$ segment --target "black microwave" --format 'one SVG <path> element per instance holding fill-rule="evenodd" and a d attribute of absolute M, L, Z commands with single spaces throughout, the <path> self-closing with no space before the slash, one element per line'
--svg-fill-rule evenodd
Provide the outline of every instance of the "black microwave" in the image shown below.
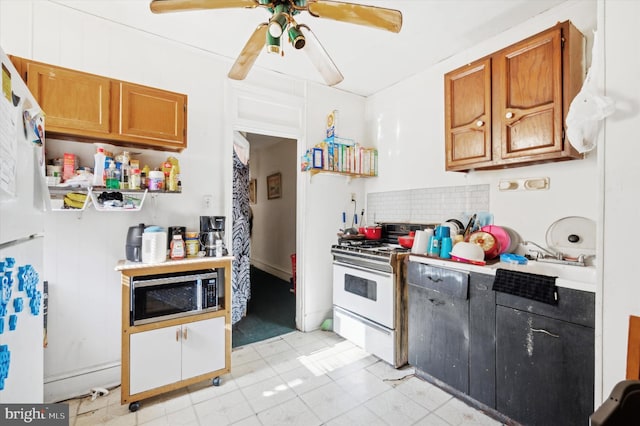
<path fill-rule="evenodd" d="M 212 311 L 219 310 L 224 303 L 224 268 L 219 269 L 210 269 L 185 272 L 138 276 L 130 278 L 131 299 L 130 308 L 130 325 L 138 325 L 170 319 Z"/>

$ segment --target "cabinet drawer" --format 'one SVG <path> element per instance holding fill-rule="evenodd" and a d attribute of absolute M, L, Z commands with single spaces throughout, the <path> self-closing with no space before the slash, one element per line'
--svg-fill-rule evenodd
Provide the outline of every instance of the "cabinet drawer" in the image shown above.
<path fill-rule="evenodd" d="M 408 271 L 408 282 L 409 284 L 420 288 L 437 292 L 445 296 L 462 299 L 468 299 L 469 289 L 469 273 L 443 268 L 436 267 L 416 262 L 409 262 Z"/>
<path fill-rule="evenodd" d="M 595 327 L 595 294 L 590 292 L 558 287 L 558 304 L 555 306 L 529 299 L 500 292 L 496 292 L 496 304 L 512 308 L 537 314 L 544 316 L 590 327 Z"/>

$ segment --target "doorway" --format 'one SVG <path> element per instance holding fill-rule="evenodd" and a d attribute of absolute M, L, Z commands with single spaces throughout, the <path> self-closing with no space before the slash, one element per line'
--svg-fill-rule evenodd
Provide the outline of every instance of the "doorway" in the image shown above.
<path fill-rule="evenodd" d="M 236 347 L 284 334 L 295 330 L 296 298 L 293 292 L 293 274 L 292 256 L 296 251 L 297 169 L 297 141 L 293 139 L 242 132 L 243 139 L 236 134 L 236 144 L 247 142 L 249 158 L 246 165 L 238 161 L 238 154 L 234 153 L 233 233 L 234 259 L 234 303 L 232 345 Z"/>

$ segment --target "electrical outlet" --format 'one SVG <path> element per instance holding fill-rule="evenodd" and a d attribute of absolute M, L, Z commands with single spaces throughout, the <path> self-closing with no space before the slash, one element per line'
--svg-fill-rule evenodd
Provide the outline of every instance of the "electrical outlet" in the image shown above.
<path fill-rule="evenodd" d="M 354 202 L 356 201 L 356 195 L 355 193 L 351 193 L 351 201 Z"/>
<path fill-rule="evenodd" d="M 203 206 L 206 211 L 212 207 L 212 195 L 204 195 L 203 198 Z"/>

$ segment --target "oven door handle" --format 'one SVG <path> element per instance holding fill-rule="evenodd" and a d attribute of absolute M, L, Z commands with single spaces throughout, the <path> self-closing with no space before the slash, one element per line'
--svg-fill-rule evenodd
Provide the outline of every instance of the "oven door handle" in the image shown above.
<path fill-rule="evenodd" d="M 368 268 L 365 268 L 351 264 L 341 262 L 337 261 L 334 261 L 333 264 L 336 265 L 351 269 L 355 269 L 361 271 L 377 275 L 387 278 L 392 277 L 393 274 Z"/>

